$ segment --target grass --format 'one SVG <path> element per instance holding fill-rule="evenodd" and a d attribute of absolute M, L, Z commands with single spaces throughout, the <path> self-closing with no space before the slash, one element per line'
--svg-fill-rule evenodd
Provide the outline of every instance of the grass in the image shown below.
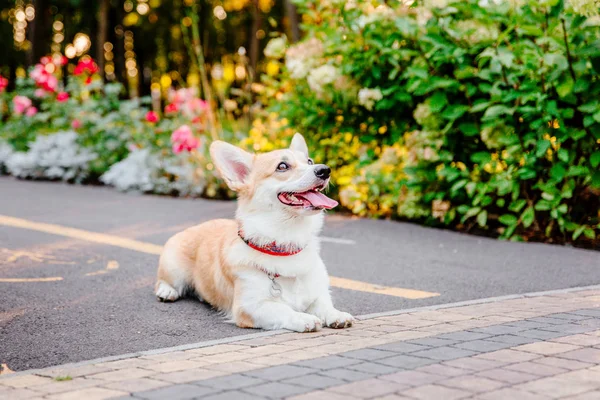
<path fill-rule="evenodd" d="M 68 376 L 58 376 L 53 379 L 58 382 L 67 381 L 71 381 L 73 379 L 72 377 L 67 375 Z"/>

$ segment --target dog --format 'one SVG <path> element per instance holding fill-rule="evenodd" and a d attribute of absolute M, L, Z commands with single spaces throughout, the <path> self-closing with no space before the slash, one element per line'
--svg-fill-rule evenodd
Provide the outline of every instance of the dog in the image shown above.
<path fill-rule="evenodd" d="M 238 205 L 235 220 L 218 219 L 206 222 L 179 233 L 168 240 L 160 257 L 155 294 L 160 301 L 175 301 L 191 290 L 201 299 L 224 313 L 238 326 L 243 328 L 284 329 L 300 332 L 314 332 L 324 326 L 335 328 L 348 328 L 356 321 L 349 313 L 338 311 L 333 305 L 329 290 L 329 277 L 325 266 L 319 254 L 320 244 L 318 236 L 324 222 L 324 211 L 335 207 L 338 203 L 322 193 L 329 183 L 331 171 L 327 165 L 313 163 L 309 156 L 307 144 L 302 135 L 296 133 L 289 148 L 256 155 L 222 141 L 214 141 L 209 148 L 213 163 L 227 185 L 238 194 Z"/>

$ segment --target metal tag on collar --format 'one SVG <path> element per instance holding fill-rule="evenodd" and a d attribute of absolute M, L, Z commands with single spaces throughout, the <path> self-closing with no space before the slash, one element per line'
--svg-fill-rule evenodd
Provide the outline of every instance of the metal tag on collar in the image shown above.
<path fill-rule="evenodd" d="M 267 274 L 272 283 L 270 289 L 270 295 L 276 298 L 280 297 L 282 293 L 282 289 L 280 284 L 274 279 L 276 279 L 276 275 L 272 273 Z"/>

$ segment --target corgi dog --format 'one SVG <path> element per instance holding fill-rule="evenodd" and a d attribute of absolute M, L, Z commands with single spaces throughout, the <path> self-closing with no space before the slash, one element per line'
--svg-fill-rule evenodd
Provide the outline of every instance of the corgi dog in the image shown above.
<path fill-rule="evenodd" d="M 299 134 L 295 134 L 289 148 L 256 155 L 224 142 L 216 141 L 211 144 L 210 151 L 213 163 L 227 184 L 238 196 L 238 205 L 235 220 L 218 219 L 206 222 L 179 233 L 168 240 L 160 257 L 155 294 L 160 301 L 175 301 L 190 291 L 217 309 L 227 314 L 237 326 L 244 328 L 285 329 L 300 332 L 318 331 L 323 325 L 332 328 L 349 328 L 355 320 L 350 314 L 337 310 L 333 305 L 329 290 L 329 276 L 320 255 L 320 244 L 318 236 L 324 221 L 324 211 L 335 207 L 338 203 L 322 193 L 329 183 L 331 170 L 327 165 L 313 163 L 309 156 L 306 140 Z"/>

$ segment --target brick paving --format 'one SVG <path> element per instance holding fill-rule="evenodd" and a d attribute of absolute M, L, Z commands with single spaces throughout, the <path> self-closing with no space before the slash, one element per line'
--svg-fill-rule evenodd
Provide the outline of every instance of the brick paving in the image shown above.
<path fill-rule="evenodd" d="M 326 329 L 310 334 L 284 333 L 184 350 L 166 350 L 113 361 L 101 361 L 0 376 L 0 398 L 14 400 L 22 399 L 87 400 L 114 398 L 143 399 L 292 399 L 296 400 L 339 399 L 484 399 L 570 399 L 575 400 L 600 399 L 600 289 L 550 293 L 549 294 L 419 310 L 361 320 L 353 328 L 345 330 Z"/>

